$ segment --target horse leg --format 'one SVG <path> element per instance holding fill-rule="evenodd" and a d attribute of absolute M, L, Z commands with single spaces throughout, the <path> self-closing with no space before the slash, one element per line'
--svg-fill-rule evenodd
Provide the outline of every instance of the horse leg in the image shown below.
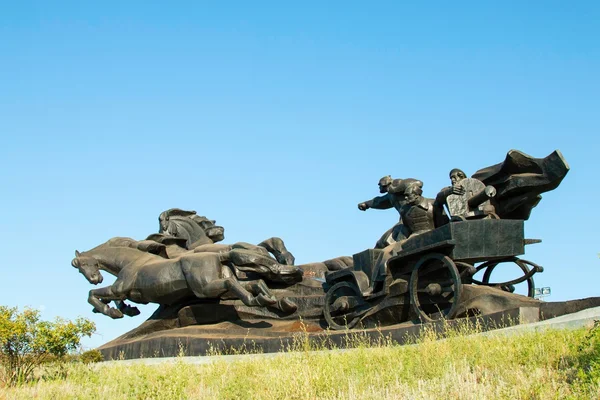
<path fill-rule="evenodd" d="M 270 253 L 274 255 L 277 260 L 280 264 L 289 265 L 294 265 L 295 257 L 287 249 L 282 239 L 277 237 L 273 237 L 258 244 L 258 245 L 267 249 Z"/>
<path fill-rule="evenodd" d="M 228 258 L 229 251 L 225 253 L 196 253 L 181 257 L 179 261 L 181 268 L 189 289 L 199 298 L 221 298 L 225 293 L 230 292 L 242 300 L 243 303 L 248 306 L 268 306 L 276 303 L 276 299 L 260 294 L 256 297 L 246 290 L 223 264 Z"/>
<path fill-rule="evenodd" d="M 105 304 L 109 304 L 111 301 L 112 300 L 99 299 Z M 121 301 L 119 301 L 115 300 L 114 303 L 117 307 L 118 308 L 120 307 L 121 303 Z M 97 308 L 93 308 L 92 311 L 94 313 L 99 313 L 101 312 L 96 309 Z"/>
<path fill-rule="evenodd" d="M 229 250 L 236 249 L 241 249 L 256 252 L 267 257 L 271 256 L 268 250 L 264 247 L 256 245 L 254 245 L 244 242 L 238 242 L 233 244 Z"/>
<path fill-rule="evenodd" d="M 111 307 L 106 303 L 104 301 L 108 300 L 109 303 L 112 300 L 122 300 L 122 296 L 118 296 L 113 293 L 112 286 L 108 286 L 103 288 L 90 290 L 89 294 L 88 301 L 92 306 L 93 304 L 95 310 L 114 319 L 121 318 L 123 317 L 123 313 L 119 310 Z"/>
<path fill-rule="evenodd" d="M 262 279 L 257 280 L 239 282 L 244 288 L 250 292 L 255 295 L 262 294 L 268 296 L 272 296 L 274 297 L 272 293 L 266 284 Z"/>
<path fill-rule="evenodd" d="M 207 296 L 214 297 L 219 297 L 226 292 L 231 292 L 241 300 L 246 306 L 269 306 L 278 302 L 274 297 L 261 293 L 255 296 L 242 286 L 237 279 L 232 277 L 230 278 L 216 280 L 209 283 L 204 286 L 203 291 Z"/>
<path fill-rule="evenodd" d="M 232 249 L 231 251 L 221 254 L 221 260 L 224 262 L 231 262 L 239 269 L 243 271 L 251 271 L 263 275 L 266 279 L 278 282 L 282 282 L 288 284 L 292 284 L 302 280 L 303 271 L 297 267 L 289 265 L 281 265 L 271 258 L 252 251 L 241 249 Z"/>
<path fill-rule="evenodd" d="M 243 285 L 245 289 L 253 293 L 254 295 L 259 294 L 272 298 L 276 298 L 275 297 L 266 284 L 262 279 L 257 280 L 244 282 Z M 285 297 L 278 300 L 272 307 L 280 310 L 286 313 L 294 313 L 297 309 L 297 305 L 286 297 Z"/>
<path fill-rule="evenodd" d="M 135 306 L 131 306 L 124 301 L 116 300 L 115 299 L 114 303 L 117 307 L 117 309 L 121 311 L 124 315 L 126 315 L 130 317 L 136 316 L 140 314 L 140 310 L 136 307 Z"/>
<path fill-rule="evenodd" d="M 113 302 L 117 309 L 121 311 L 123 314 L 131 317 L 139 315 L 140 313 L 139 309 L 137 307 L 131 306 L 124 301 L 118 300 L 114 300 Z M 103 299 L 99 299 L 105 304 L 109 304 L 112 300 Z M 97 313 L 101 313 L 96 308 L 92 308 L 92 312 Z"/>

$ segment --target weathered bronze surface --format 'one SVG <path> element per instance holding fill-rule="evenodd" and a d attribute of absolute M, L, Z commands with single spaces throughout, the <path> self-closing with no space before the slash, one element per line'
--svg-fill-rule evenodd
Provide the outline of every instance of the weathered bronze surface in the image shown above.
<path fill-rule="evenodd" d="M 102 283 L 104 271 L 118 277 L 113 285 L 91 290 L 88 301 L 96 311 L 112 318 L 138 315 L 139 311 L 128 303 L 158 303 L 159 309 L 137 328 L 101 348 L 107 356 L 123 350 L 127 358 L 170 353 L 175 341 L 187 335 L 194 354 L 203 354 L 216 336 L 228 348 L 241 344 L 243 330 L 264 345 L 263 351 L 275 351 L 296 332 L 303 330 L 318 338 L 326 330 L 368 329 L 385 326 L 395 335 L 419 323 L 435 323 L 442 319 L 498 315 L 526 308 L 541 309 L 542 303 L 532 298 L 535 287 L 533 275 L 543 271 L 543 267 L 519 257 L 525 253 L 525 245 L 540 241 L 525 238 L 524 222 L 541 199 L 541 194 L 556 188 L 570 169 L 558 150 L 541 160 L 511 149 L 503 162 L 480 170 L 471 177 L 457 167 L 449 172 L 451 186 L 440 189 L 434 199 L 423 196 L 423 181 L 414 178 L 394 179 L 388 175 L 378 181 L 380 196 L 358 204 L 359 210 L 395 208 L 400 220 L 378 240 L 374 248 L 326 261 L 296 266 L 294 257 L 280 238 L 270 238 L 256 245 L 243 242 L 223 245 L 224 228 L 195 212 L 175 208 L 159 213 L 159 231 L 140 241 L 129 238 L 113 238 L 91 250 L 77 254 L 72 263 L 93 285 Z M 516 265 L 523 274 L 508 281 L 494 282 L 492 272 L 510 265 Z M 600 303 L 600 298 L 546 309 L 557 315 L 573 308 Z M 518 284 L 525 285 L 527 296 L 513 294 Z"/>

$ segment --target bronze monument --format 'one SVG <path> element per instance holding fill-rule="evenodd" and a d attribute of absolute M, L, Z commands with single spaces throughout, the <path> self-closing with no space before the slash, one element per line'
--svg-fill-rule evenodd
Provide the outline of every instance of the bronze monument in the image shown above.
<path fill-rule="evenodd" d="M 113 238 L 91 250 L 77 254 L 72 263 L 94 286 L 103 282 L 102 270 L 117 277 L 112 285 L 90 291 L 88 300 L 95 311 L 113 318 L 138 315 L 139 311 L 128 303 L 157 303 L 159 307 L 152 317 L 130 332 L 101 347 L 106 357 L 115 357 L 122 352 L 127 359 L 149 355 L 158 350 L 161 355 L 173 355 L 182 341 L 190 355 L 204 354 L 217 343 L 224 349 L 246 344 L 249 339 L 263 351 L 277 351 L 285 347 L 296 332 L 303 330 L 316 340 L 324 335 L 338 345 L 343 342 L 336 330 L 361 329 L 371 336 L 383 329 L 393 337 L 400 338 L 400 333 L 424 323 L 435 323 L 440 320 L 504 314 L 527 307 L 538 310 L 541 318 L 600 304 L 600 299 L 594 298 L 568 304 L 543 303 L 533 298 L 535 274 L 543 271 L 543 267 L 519 257 L 525 253 L 525 246 L 541 240 L 525 238 L 524 226 L 533 208 L 540 202 L 542 193 L 556 189 L 570 168 L 558 150 L 541 160 L 511 149 L 503 162 L 477 171 L 469 178 L 461 169 L 453 168 L 449 174 L 451 185 L 438 191 L 434 199 L 423 196 L 423 181 L 415 178 L 393 179 L 389 174 L 378 181 L 381 196 L 357 204 L 360 210 L 394 208 L 400 215 L 399 221 L 378 240 L 374 248 L 326 261 L 295 266 L 294 257 L 280 238 L 273 237 L 255 245 L 247 243 L 222 244 L 224 229 L 211 220 L 192 211 L 173 208 L 159 214 L 159 231 L 140 241 L 128 238 Z M 507 263 L 516 264 L 523 274 L 509 281 L 494 282 L 491 277 L 493 270 Z M 526 284 L 528 296 L 514 295 L 515 285 Z"/>

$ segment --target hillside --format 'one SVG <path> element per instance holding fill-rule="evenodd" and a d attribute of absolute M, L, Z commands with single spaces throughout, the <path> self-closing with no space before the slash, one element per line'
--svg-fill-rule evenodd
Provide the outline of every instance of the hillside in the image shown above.
<path fill-rule="evenodd" d="M 75 364 L 64 367 L 48 367 L 42 379 L 30 386 L 0 390 L 0 398 L 15 399 L 45 398 L 176 399 L 184 398 L 207 399 L 380 399 L 384 398 L 397 399 L 467 399 L 500 398 L 513 399 L 600 398 L 600 324 L 593 328 L 572 330 L 549 330 L 538 332 L 522 332 L 511 336 L 491 335 L 475 335 L 477 328 L 463 326 L 441 341 L 430 331 L 414 345 L 400 346 L 385 342 L 374 344 L 355 342 L 357 348 L 345 351 L 312 351 L 299 336 L 295 352 L 269 357 L 252 357 L 200 365 L 185 363 L 183 357 L 177 361 L 152 365 L 117 363 Z"/>

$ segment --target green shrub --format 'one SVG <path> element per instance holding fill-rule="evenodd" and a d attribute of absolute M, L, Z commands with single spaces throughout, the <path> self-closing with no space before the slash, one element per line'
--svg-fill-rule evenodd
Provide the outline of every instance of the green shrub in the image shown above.
<path fill-rule="evenodd" d="M 81 354 L 79 358 L 80 361 L 86 364 L 93 363 L 101 362 L 105 360 L 102 354 L 99 350 L 94 349 L 92 350 L 86 351 Z"/>
<path fill-rule="evenodd" d="M 0 376 L 0 381 L 6 385 L 12 386 L 32 380 L 35 369 L 52 358 L 59 360 L 78 348 L 82 337 L 91 335 L 95 330 L 95 323 L 83 318 L 78 318 L 74 322 L 57 317 L 54 322 L 40 320 L 40 314 L 38 310 L 26 308 L 21 312 L 15 307 L 0 306 Z"/>

